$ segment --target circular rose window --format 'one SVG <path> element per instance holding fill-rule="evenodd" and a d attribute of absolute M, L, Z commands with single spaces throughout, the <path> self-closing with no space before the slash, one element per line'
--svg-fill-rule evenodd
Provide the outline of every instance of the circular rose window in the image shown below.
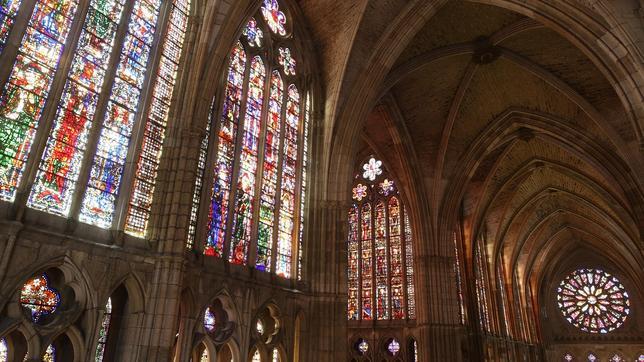
<path fill-rule="evenodd" d="M 561 282 L 557 292 L 558 307 L 563 315 L 569 322 L 583 331 L 591 333 L 608 333 L 620 327 L 625 321 L 630 311 L 630 304 L 627 292 L 617 278 L 599 269 L 578 269 L 572 273 Z"/>

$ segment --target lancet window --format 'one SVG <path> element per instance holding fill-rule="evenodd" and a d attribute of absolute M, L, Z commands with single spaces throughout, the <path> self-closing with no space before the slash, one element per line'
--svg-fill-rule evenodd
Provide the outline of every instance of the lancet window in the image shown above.
<path fill-rule="evenodd" d="M 298 47 L 298 40 L 293 29 L 295 22 L 277 0 L 264 0 L 258 12 L 246 22 L 239 39 L 230 51 L 223 93 L 219 101 L 214 101 L 200 151 L 187 246 L 195 249 L 195 240 L 202 238 L 200 247 L 205 255 L 225 259 L 234 264 L 253 266 L 257 269 L 284 277 L 301 279 L 309 151 L 309 134 L 311 103 L 306 74 Z M 204 204 L 202 212 L 204 220 L 199 225 L 199 212 Z"/>
<path fill-rule="evenodd" d="M 348 214 L 349 233 L 347 242 L 348 254 L 348 320 L 390 320 L 415 319 L 415 303 L 412 230 L 408 213 L 402 200 L 396 183 L 385 169 L 382 162 L 371 156 L 363 165 L 356 175 L 352 192 L 352 202 Z"/>

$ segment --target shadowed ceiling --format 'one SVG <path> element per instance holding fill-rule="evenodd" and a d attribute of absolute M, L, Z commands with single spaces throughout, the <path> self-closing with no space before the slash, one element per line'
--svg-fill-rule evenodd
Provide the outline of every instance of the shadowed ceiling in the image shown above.
<path fill-rule="evenodd" d="M 450 203 L 457 200 L 460 204 L 466 235 L 470 244 L 477 237 L 485 238 L 492 271 L 502 264 L 508 281 L 516 278 L 516 287 L 521 288 L 537 282 L 558 261 L 591 252 L 605 262 L 619 265 L 637 281 L 641 265 L 640 237 L 632 201 L 640 198 L 623 158 L 636 156 L 620 152 L 620 145 L 632 142 L 635 136 L 617 95 L 601 73 L 576 47 L 553 31 L 530 19 L 497 7 L 459 1 L 448 3 L 427 23 L 401 55 L 386 80 L 381 99 L 365 123 L 359 160 L 374 152 L 384 158 L 391 168 L 402 173 L 406 161 L 424 181 L 416 189 L 425 192 L 439 229 Z M 401 154 L 400 143 L 410 145 L 410 152 Z"/>

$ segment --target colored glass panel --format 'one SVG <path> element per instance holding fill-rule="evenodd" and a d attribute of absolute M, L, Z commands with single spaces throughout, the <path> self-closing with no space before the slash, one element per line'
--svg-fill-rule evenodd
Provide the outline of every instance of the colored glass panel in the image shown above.
<path fill-rule="evenodd" d="M 298 256 L 297 279 L 302 281 L 304 233 L 305 209 L 307 198 L 307 186 L 309 151 L 309 132 L 311 109 L 311 97 L 309 93 L 306 101 L 304 119 L 303 149 L 302 156 L 302 161 L 301 165 L 302 169 L 300 199 L 300 223 L 298 243 Z"/>
<path fill-rule="evenodd" d="M 279 72 L 274 71 L 271 78 L 269 105 L 265 141 L 259 216 L 256 269 L 270 271 L 273 242 L 276 196 L 277 192 L 278 173 L 282 111 L 283 93 L 283 83 Z"/>
<path fill-rule="evenodd" d="M 613 331 L 622 326 L 630 312 L 630 303 L 628 293 L 618 279 L 605 271 L 597 269 L 578 269 L 569 275 L 561 282 L 557 292 L 557 300 L 559 309 L 568 322 L 585 332 L 606 334 Z"/>
<path fill-rule="evenodd" d="M 258 350 L 255 350 L 252 357 L 252 362 L 261 362 L 261 356 Z"/>
<path fill-rule="evenodd" d="M 373 297 L 372 293 L 373 281 L 373 255 L 372 218 L 371 205 L 367 203 L 362 206 L 360 217 L 360 232 L 361 264 L 361 311 L 362 309 L 361 319 L 366 320 L 373 320 Z"/>
<path fill-rule="evenodd" d="M 403 253 L 402 243 L 400 206 L 397 197 L 392 197 L 388 203 L 389 239 L 389 246 L 391 285 L 391 319 L 402 319 L 405 317 L 404 308 L 404 280 Z"/>
<path fill-rule="evenodd" d="M 363 339 L 360 339 L 358 344 L 357 345 L 358 352 L 362 355 L 364 355 L 368 352 L 369 348 L 369 345 L 367 341 Z"/>
<path fill-rule="evenodd" d="M 205 330 L 210 333 L 214 333 L 216 326 L 216 320 L 215 315 L 211 310 L 209 306 L 205 311 L 204 314 L 204 322 L 203 320 Z"/>
<path fill-rule="evenodd" d="M 209 357 L 207 348 L 204 348 L 204 349 L 200 357 L 200 362 L 208 362 L 210 360 Z"/>
<path fill-rule="evenodd" d="M 415 319 L 416 317 L 414 277 L 413 246 L 412 231 L 410 222 L 407 211 L 405 209 L 404 216 L 405 251 L 407 290 L 407 314 L 409 319 Z"/>
<path fill-rule="evenodd" d="M 5 46 L 8 40 L 9 34 L 13 25 L 20 6 L 21 4 L 21 0 L 0 0 L 0 54 Z"/>
<path fill-rule="evenodd" d="M 286 30 L 285 26 L 286 22 L 286 17 L 284 13 L 279 10 L 279 4 L 277 0 L 264 0 L 261 9 L 262 14 L 265 20 L 272 32 L 279 35 L 284 36 L 286 35 Z"/>
<path fill-rule="evenodd" d="M 5 338 L 1 338 L 0 341 L 0 362 L 8 362 L 8 346 L 7 342 Z"/>
<path fill-rule="evenodd" d="M 251 60 L 250 73 L 243 132 L 242 145 L 240 157 L 240 166 L 234 203 L 233 229 L 230 246 L 229 262 L 236 264 L 247 264 L 248 250 L 251 240 L 253 221 L 253 214 L 255 203 L 256 178 L 258 163 L 259 134 L 261 130 L 261 117 L 263 106 L 263 93 L 265 81 L 265 67 L 261 58 L 257 56 Z"/>
<path fill-rule="evenodd" d="M 291 277 L 292 250 L 293 246 L 295 226 L 296 188 L 298 149 L 298 135 L 300 119 L 300 95 L 295 85 L 288 86 L 288 95 L 286 105 L 286 111 L 284 127 L 284 141 L 282 153 L 282 163 L 278 233 L 276 273 L 286 278 Z"/>
<path fill-rule="evenodd" d="M 112 303 L 111 298 L 108 298 L 103 315 L 101 326 L 99 332 L 99 337 L 96 350 L 95 359 L 96 362 L 103 362 L 104 358 L 111 321 L 112 313 Z"/>
<path fill-rule="evenodd" d="M 455 261 L 454 265 L 457 282 L 457 293 L 459 305 L 459 311 L 461 324 L 465 324 L 465 318 L 464 301 L 462 280 L 461 269 L 461 265 L 458 245 L 457 242 L 457 236 L 455 232 L 453 234 L 453 239 L 455 251 Z"/>
<path fill-rule="evenodd" d="M 359 215 L 358 206 L 353 204 L 349 210 L 348 255 L 348 320 L 359 320 L 359 282 L 360 278 L 359 269 L 359 239 L 358 235 L 359 223 Z"/>
<path fill-rule="evenodd" d="M 275 347 L 272 351 L 272 362 L 280 362 L 281 360 L 279 353 L 279 352 Z"/>
<path fill-rule="evenodd" d="M 205 255 L 222 257 L 223 253 L 224 241 L 226 235 L 227 221 L 229 210 L 229 202 L 230 186 L 232 182 L 232 170 L 236 147 L 237 129 L 239 121 L 242 96 L 242 89 L 246 64 L 246 54 L 239 41 L 230 54 L 230 63 L 223 107 L 218 134 L 218 143 L 214 171 L 214 180 L 209 210 L 207 239 L 204 251 Z"/>
<path fill-rule="evenodd" d="M 489 332 L 491 331 L 490 324 L 488 304 L 487 281 L 487 276 L 486 272 L 487 264 L 483 249 L 481 245 L 483 241 L 478 240 L 476 244 L 475 255 L 475 283 L 477 303 L 479 310 L 479 322 L 482 330 Z"/>
<path fill-rule="evenodd" d="M 68 216 L 75 188 L 86 147 L 88 138 L 112 49 L 117 27 L 123 10 L 124 0 L 91 0 L 89 8 L 62 95 L 58 105 L 58 109 L 47 144 L 27 205 L 33 208 L 45 211 L 61 216 Z"/>
<path fill-rule="evenodd" d="M 206 160 L 209 147 L 210 131 L 211 133 L 213 119 L 215 118 L 214 111 L 215 101 L 213 97 L 211 105 L 205 132 L 200 145 L 196 175 L 195 183 L 193 191 L 192 204 L 189 221 L 187 240 L 186 247 L 191 250 L 194 246 L 194 242 L 196 233 L 198 214 L 199 205 L 203 187 L 203 183 L 206 167 Z"/>
<path fill-rule="evenodd" d="M 363 165 L 363 178 L 370 181 L 375 181 L 378 176 L 382 174 L 382 161 L 376 159 L 371 157 L 368 162 Z"/>
<path fill-rule="evenodd" d="M 279 50 L 278 62 L 283 68 L 286 75 L 294 76 L 296 73 L 296 62 L 291 53 L 290 49 L 287 47 L 279 47 L 278 52 Z"/>
<path fill-rule="evenodd" d="M 59 293 L 49 285 L 49 280 L 46 274 L 42 274 L 27 281 L 22 287 L 20 297 L 20 302 L 22 306 L 28 308 L 31 312 L 32 320 L 37 323 L 44 317 L 53 314 L 57 309 L 61 300 Z"/>
<path fill-rule="evenodd" d="M 155 33 L 158 14 L 162 0 L 136 0 L 122 48 L 110 97 L 103 120 L 95 156 L 92 164 L 86 192 L 82 203 L 79 217 L 80 221 L 109 229 L 112 225 L 115 207 L 119 192 L 134 123 L 134 117 L 141 102 L 141 93 Z"/>
<path fill-rule="evenodd" d="M 377 201 L 375 208 L 375 254 L 376 276 L 376 304 L 377 318 L 380 320 L 389 319 L 389 278 L 388 257 L 387 242 L 386 211 L 385 204 L 381 201 Z"/>
<path fill-rule="evenodd" d="M 22 40 L 17 57 L 8 80 L 0 96 L 0 199 L 13 202 L 15 198 L 17 188 L 22 178 L 26 163 L 51 84 L 61 56 L 77 6 L 77 1 L 66 0 L 54 1 L 41 0 L 36 3 L 25 34 Z"/>
<path fill-rule="evenodd" d="M 190 6 L 190 0 L 174 0 L 170 12 L 170 18 L 166 36 L 163 42 L 162 51 L 156 79 L 153 87 L 151 103 L 144 131 L 143 140 L 134 176 L 134 183 L 125 225 L 125 232 L 134 236 L 141 237 L 145 236 L 150 215 L 153 197 L 167 124 L 171 101 L 174 91 L 184 41 L 188 23 L 188 10 Z"/>
<path fill-rule="evenodd" d="M 47 348 L 44 355 L 43 354 L 42 361 L 45 362 L 55 362 L 56 360 L 56 348 L 52 345 L 50 344 Z"/>
<path fill-rule="evenodd" d="M 250 19 L 243 31 L 243 35 L 247 38 L 246 39 L 250 46 L 255 47 L 261 47 L 263 39 L 263 31 L 258 26 L 257 22 L 254 17 Z"/>
<path fill-rule="evenodd" d="M 396 356 L 399 353 L 400 349 L 400 344 L 396 339 L 392 339 L 388 344 L 387 346 L 387 350 L 392 356 Z"/>

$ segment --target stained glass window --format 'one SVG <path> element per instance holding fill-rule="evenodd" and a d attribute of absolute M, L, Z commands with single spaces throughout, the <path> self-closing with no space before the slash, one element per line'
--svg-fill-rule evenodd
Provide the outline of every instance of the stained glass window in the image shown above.
<path fill-rule="evenodd" d="M 569 275 L 561 282 L 557 292 L 557 300 L 560 311 L 566 320 L 573 325 L 585 332 L 594 333 L 608 333 L 622 326 L 630 312 L 630 306 L 629 295 L 618 279 L 605 271 L 598 269 L 578 269 Z"/>
<path fill-rule="evenodd" d="M 110 228 L 112 224 L 133 129 L 135 116 L 139 110 L 146 70 L 151 57 L 152 45 L 154 38 L 161 0 L 136 0 L 133 5 L 134 9 L 128 25 L 117 68 L 106 110 L 104 114 L 95 157 L 92 163 L 87 189 L 81 207 L 79 221 L 105 228 Z"/>
<path fill-rule="evenodd" d="M 253 224 L 253 213 L 255 202 L 256 177 L 258 165 L 259 137 L 261 129 L 261 117 L 263 106 L 263 91 L 265 79 L 265 66 L 260 57 L 256 56 L 251 61 L 248 91 L 246 101 L 246 111 L 244 119 L 243 139 L 240 160 L 240 169 L 237 184 L 237 188 L 234 200 L 234 206 L 233 230 L 230 247 L 229 261 L 235 264 L 246 264 Z"/>
<path fill-rule="evenodd" d="M 204 348 L 204 349 L 200 357 L 200 362 L 209 362 L 209 357 L 207 348 Z"/>
<path fill-rule="evenodd" d="M 272 32 L 279 35 L 284 36 L 286 35 L 286 30 L 285 26 L 286 22 L 286 17 L 284 13 L 279 9 L 279 4 L 277 0 L 263 0 L 263 4 L 261 8 L 261 11 L 264 18 Z"/>
<path fill-rule="evenodd" d="M 278 71 L 274 71 L 271 78 L 270 95 L 264 151 L 264 159 L 261 194 L 260 201 L 260 210 L 258 234 L 257 257 L 256 265 L 259 270 L 270 271 L 271 263 L 271 255 L 273 243 L 273 236 L 279 165 L 278 161 L 279 157 L 279 147 L 281 131 L 281 122 L 283 91 L 283 86 L 282 79 Z"/>
<path fill-rule="evenodd" d="M 215 315 L 211 310 L 209 306 L 205 311 L 204 316 L 204 322 L 203 320 L 205 330 L 210 333 L 214 332 L 215 330 L 216 324 L 216 320 Z"/>
<path fill-rule="evenodd" d="M 361 355 L 366 355 L 369 349 L 369 345 L 367 341 L 363 339 L 359 339 L 356 345 L 356 347 L 358 351 Z"/>
<path fill-rule="evenodd" d="M 0 338 L 0 362 L 8 362 L 8 347 L 7 342 L 5 338 Z"/>
<path fill-rule="evenodd" d="M 595 362 L 597 359 L 597 357 L 592 353 L 590 353 L 587 358 L 589 362 Z"/>
<path fill-rule="evenodd" d="M 568 361 L 573 361 L 574 359 L 573 355 L 569 354 L 571 353 L 566 353 L 564 356 L 564 360 L 570 362 Z"/>
<path fill-rule="evenodd" d="M 490 332 L 491 330 L 488 304 L 487 271 L 487 260 L 484 247 L 482 246 L 483 242 L 480 238 L 476 241 L 475 254 L 475 284 L 480 326 L 485 331 Z"/>
<path fill-rule="evenodd" d="M 23 37 L 11 74 L 0 95 L 0 199 L 13 202 L 15 198 L 18 185 L 20 184 L 29 154 L 51 85 L 55 73 L 79 2 L 66 0 L 54 1 L 41 0 L 36 3 L 26 31 Z"/>
<path fill-rule="evenodd" d="M 392 356 L 396 356 L 399 353 L 400 349 L 400 345 L 398 341 L 394 338 L 395 339 L 391 339 L 387 346 L 387 350 Z"/>
<path fill-rule="evenodd" d="M 25 204 L 31 208 L 65 217 L 71 216 L 83 222 L 106 228 L 111 228 L 116 213 L 124 215 L 126 233 L 141 237 L 145 236 L 167 120 L 187 26 L 190 0 L 174 0 L 166 16 L 160 17 L 161 0 L 89 0 L 82 17 L 76 17 L 80 28 L 69 51 L 64 48 L 78 8 L 78 0 L 51 1 L 39 0 L 29 9 L 21 9 L 32 14 L 25 32 L 9 78 L 0 95 L 0 199 L 13 202 L 20 183 L 33 185 Z M 0 51 L 4 45 L 21 1 L 0 0 Z M 131 200 L 116 211 L 116 206 L 128 158 L 135 157 L 127 187 L 132 186 Z M 64 51 L 70 61 L 61 85 L 54 94 L 50 94 L 53 79 Z M 42 153 L 40 160 L 28 160 L 37 131 L 44 132 Z M 139 144 L 131 148 L 130 141 L 138 121 L 143 122 Z M 148 88 L 151 95 L 145 119 L 138 114 Z M 35 172 L 30 180 L 21 180 L 28 161 L 35 164 Z M 51 119 L 41 120 L 47 100 L 54 104 Z M 150 81 L 146 82 L 151 66 L 156 63 L 155 58 L 159 58 L 158 69 Z M 165 39 L 158 39 L 158 26 L 167 26 Z M 116 36 L 118 28 L 126 29 L 124 39 Z M 39 130 L 39 125 L 50 122 L 51 129 Z M 115 49 L 121 49 L 118 59 L 114 58 Z M 77 183 L 88 180 L 86 187 Z M 77 196 L 78 190 L 85 193 Z"/>
<path fill-rule="evenodd" d="M 263 335 L 265 331 L 265 329 L 263 323 L 259 319 L 256 323 L 256 330 L 259 335 Z"/>
<path fill-rule="evenodd" d="M 204 161 L 209 141 L 215 149 L 212 162 L 213 178 L 210 199 L 203 251 L 205 255 L 226 258 L 230 263 L 242 265 L 252 264 L 259 270 L 274 273 L 285 278 L 302 278 L 302 265 L 307 174 L 311 102 L 310 95 L 300 93 L 305 81 L 300 73 L 296 73 L 294 55 L 283 39 L 274 39 L 279 35 L 285 35 L 286 18 L 277 1 L 264 1 L 260 13 L 248 20 L 240 38 L 230 53 L 225 92 L 221 104 L 215 105 L 211 111 L 212 130 L 217 136 L 205 141 L 201 148 Z M 203 183 L 201 156 L 193 200 L 198 200 Z M 249 48 L 262 48 L 261 54 L 246 58 Z M 193 212 L 190 223 L 196 225 L 197 215 Z M 189 245 L 194 240 L 189 230 Z M 270 46 L 277 41 L 276 47 Z"/>
<path fill-rule="evenodd" d="M 233 163 L 235 158 L 237 131 L 239 121 L 242 98 L 242 88 L 244 81 L 244 74 L 246 66 L 246 54 L 241 43 L 237 43 L 231 52 L 229 59 L 230 63 L 224 101 L 218 133 L 218 145 L 214 168 L 215 179 L 213 184 L 208 219 L 208 231 L 204 255 L 223 257 L 224 243 L 228 221 L 230 186 L 232 182 Z"/>
<path fill-rule="evenodd" d="M 44 355 L 43 356 L 42 361 L 45 362 L 55 362 L 56 360 L 56 348 L 52 345 L 50 344 L 47 348 Z"/>
<path fill-rule="evenodd" d="M 210 108 L 212 110 L 209 114 L 208 121 L 205 132 L 200 145 L 196 174 L 196 178 L 192 198 L 192 204 L 189 221 L 189 225 L 186 246 L 189 250 L 194 247 L 194 242 L 196 233 L 197 225 L 198 211 L 200 203 L 200 199 L 203 187 L 203 180 L 206 169 L 206 161 L 209 144 L 210 135 L 212 124 L 213 116 L 214 98 Z"/>
<path fill-rule="evenodd" d="M 112 315 L 112 302 L 111 298 L 108 298 L 103 315 L 99 332 L 99 337 L 97 346 L 96 351 L 95 362 L 103 362 L 104 358 L 111 321 Z"/>
<path fill-rule="evenodd" d="M 453 237 L 455 256 L 454 266 L 457 283 L 457 294 L 459 306 L 459 312 L 460 320 L 461 324 L 465 324 L 465 318 L 464 301 L 462 280 L 460 255 L 459 251 L 457 235 L 454 231 Z"/>
<path fill-rule="evenodd" d="M 614 354 L 610 359 L 610 362 L 622 362 L 626 360 L 618 354 Z"/>
<path fill-rule="evenodd" d="M 348 218 L 349 223 L 347 244 L 348 252 L 348 293 L 347 316 L 349 320 L 364 320 L 415 319 L 415 303 L 412 232 L 408 214 L 401 201 L 396 185 L 384 169 L 381 161 L 371 157 L 360 169 L 356 176 L 355 184 L 352 190 L 353 203 L 349 209 Z"/>
<path fill-rule="evenodd" d="M 164 39 L 160 62 L 152 92 L 152 98 L 146 121 L 140 153 L 138 158 L 125 226 L 125 232 L 138 237 L 145 237 L 152 205 L 153 197 L 166 129 L 184 41 L 186 35 L 190 5 L 190 0 L 174 0 L 170 11 L 167 35 Z"/>
<path fill-rule="evenodd" d="M 117 29 L 125 0 L 92 0 L 84 24 L 62 95 L 58 105 L 58 109 L 43 157 L 40 162 L 37 176 L 28 201 L 28 206 L 62 216 L 68 216 L 76 184 L 80 171 L 99 96 L 102 89 Z"/>
<path fill-rule="evenodd" d="M 12 27 L 15 21 L 15 17 L 18 12 L 19 8 L 21 4 L 21 0 L 4 0 L 0 2 L 0 54 L 4 48 L 6 44 Z"/>
<path fill-rule="evenodd" d="M 253 354 L 252 358 L 252 362 L 261 362 L 261 357 L 260 352 L 256 349 Z"/>
<path fill-rule="evenodd" d="M 280 362 L 281 360 L 280 355 L 278 349 L 274 348 L 272 352 L 272 362 Z"/>
<path fill-rule="evenodd" d="M 32 320 L 37 323 L 44 317 L 53 314 L 59 306 L 61 299 L 60 295 L 57 290 L 56 290 L 50 286 L 50 282 L 46 274 L 42 274 L 27 281 L 22 288 L 20 298 L 20 302 L 22 306 L 28 308 L 31 312 Z"/>

